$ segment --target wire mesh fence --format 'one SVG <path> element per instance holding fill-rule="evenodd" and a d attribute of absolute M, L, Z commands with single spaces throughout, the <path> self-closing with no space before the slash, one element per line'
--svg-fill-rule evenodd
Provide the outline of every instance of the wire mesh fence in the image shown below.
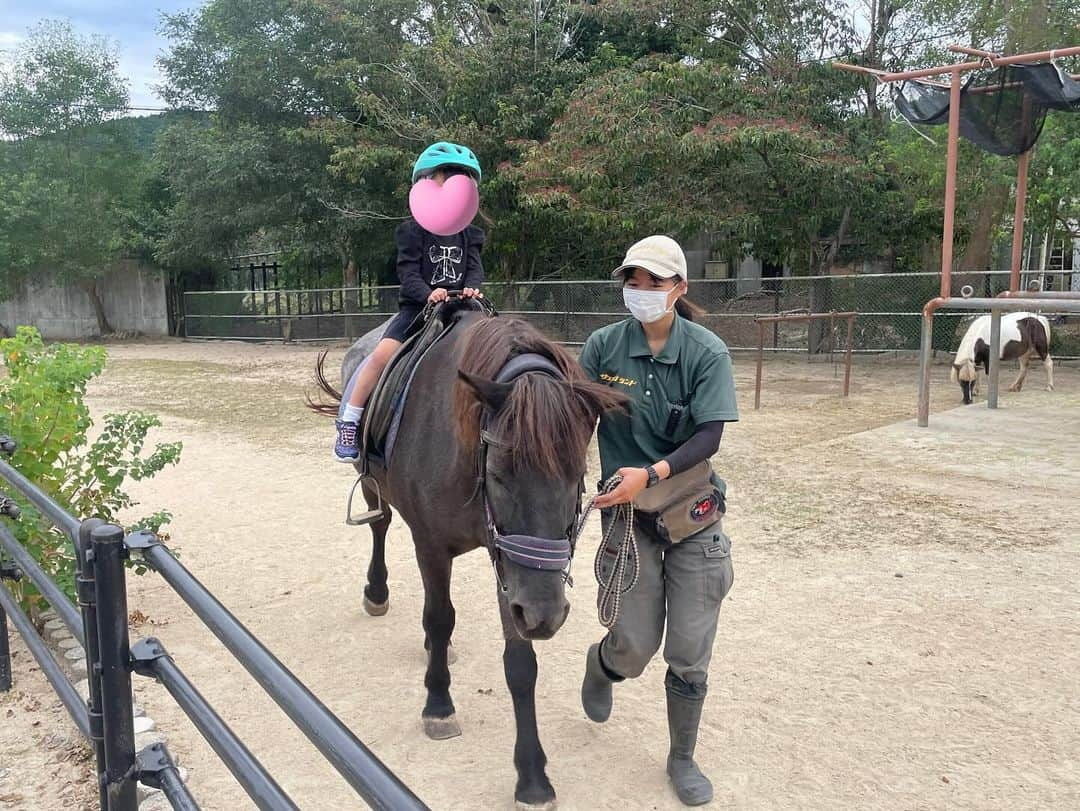
<path fill-rule="evenodd" d="M 858 311 L 852 343 L 857 352 L 913 351 L 918 350 L 922 307 L 939 292 L 940 276 L 934 273 L 896 273 L 835 276 L 691 280 L 688 298 L 706 311 L 698 321 L 717 333 L 732 349 L 752 349 L 757 347 L 756 318 L 786 313 Z M 319 341 L 353 339 L 378 326 L 397 312 L 397 286 L 387 287 L 187 292 L 184 296 L 184 335 L 193 338 L 249 340 Z M 501 313 L 526 318 L 555 340 L 580 345 L 594 329 L 627 317 L 619 285 L 610 281 L 535 281 L 488 283 L 483 289 Z M 766 331 L 766 350 L 827 353 L 844 343 L 838 331 L 847 325 L 822 320 L 813 322 L 772 324 Z M 1009 288 L 1008 271 L 953 273 L 955 289 L 970 285 L 975 296 L 992 297 Z M 970 314 L 944 312 L 935 317 L 935 349 L 954 349 L 962 323 Z M 1080 272 L 1025 274 L 1025 283 L 1036 277 L 1046 290 L 1067 290 L 1080 281 Z M 1053 314 L 1052 302 L 1047 302 L 1042 312 Z M 1075 352 L 1080 355 L 1080 334 Z"/>

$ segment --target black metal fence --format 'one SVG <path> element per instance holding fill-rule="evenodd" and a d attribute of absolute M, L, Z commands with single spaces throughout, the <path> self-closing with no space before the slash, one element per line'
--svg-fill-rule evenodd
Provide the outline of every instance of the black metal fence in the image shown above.
<path fill-rule="evenodd" d="M 939 293 L 940 275 L 935 273 L 891 273 L 807 277 L 707 279 L 691 279 L 689 297 L 707 312 L 701 320 L 733 349 L 757 348 L 756 317 L 799 312 L 858 311 L 853 343 L 856 352 L 918 351 L 923 305 Z M 327 341 L 354 338 L 382 323 L 397 311 L 397 287 L 300 290 L 249 290 L 190 292 L 184 295 L 184 335 L 193 338 L 253 340 Z M 526 317 L 554 339 L 570 344 L 581 344 L 593 330 L 626 317 L 619 286 L 609 281 L 535 281 L 484 284 L 484 291 L 501 312 Z M 825 323 L 776 324 L 767 337 L 766 350 L 821 353 L 834 343 Z M 1009 288 L 1009 271 L 953 273 L 956 286 L 971 285 L 976 295 L 990 297 Z M 1025 273 L 1025 283 L 1037 278 L 1048 291 L 1080 286 L 1080 273 Z M 955 344 L 962 314 L 945 314 L 940 323 L 942 347 Z"/>
<path fill-rule="evenodd" d="M 180 777 L 164 743 L 135 752 L 131 673 L 156 679 L 163 685 L 260 809 L 291 810 L 298 808 L 204 698 L 155 637 L 129 644 L 125 558 L 138 555 L 147 567 L 159 573 L 372 809 L 425 810 L 425 805 L 175 558 L 174 554 L 150 531 L 125 535 L 123 528 L 92 518 L 80 522 L 4 460 L 0 458 L 0 476 L 75 544 L 78 606 L 74 605 L 5 527 L 0 523 L 0 569 L 5 579 L 29 578 L 87 652 L 89 700 L 83 701 L 8 588 L 0 584 L 0 690 L 11 689 L 11 677 L 7 623 L 10 619 L 83 736 L 93 746 L 99 780 L 101 811 L 136 811 L 136 783 L 162 789 L 174 809 L 198 809 L 197 803 Z M 21 514 L 17 502 L 0 494 L 0 514 L 17 521 Z M 16 450 L 10 439 L 0 436 L 0 449 L 9 455 Z"/>

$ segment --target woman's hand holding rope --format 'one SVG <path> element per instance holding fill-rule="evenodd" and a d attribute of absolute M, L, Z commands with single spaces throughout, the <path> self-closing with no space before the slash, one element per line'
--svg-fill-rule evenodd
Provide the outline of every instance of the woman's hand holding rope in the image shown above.
<path fill-rule="evenodd" d="M 619 479 L 619 483 L 609 492 L 605 491 L 595 498 L 593 504 L 597 508 L 602 509 L 621 504 L 631 504 L 648 485 L 648 474 L 644 468 L 625 467 L 619 469 L 609 482 Z"/>
<path fill-rule="evenodd" d="M 632 589 L 636 583 L 638 575 L 636 539 L 634 533 L 634 508 L 631 499 L 645 487 L 642 485 L 632 490 L 633 495 L 624 502 L 614 502 L 615 510 L 601 539 L 594 561 L 594 574 L 599 585 L 598 618 L 603 627 L 610 628 L 616 624 L 620 608 L 621 597 Z M 586 521 L 594 508 L 602 508 L 601 500 L 615 496 L 625 481 L 619 471 L 602 486 L 601 493 L 590 501 L 580 518 L 575 529 L 575 547 Z M 609 549 L 613 550 L 614 558 L 609 574 L 605 577 L 602 564 Z M 611 537 L 621 520 L 625 529 L 623 539 L 613 542 Z M 627 574 L 632 559 L 634 561 L 633 572 L 627 583 Z M 630 471 L 637 470 L 648 478 L 643 469 L 626 468 Z"/>

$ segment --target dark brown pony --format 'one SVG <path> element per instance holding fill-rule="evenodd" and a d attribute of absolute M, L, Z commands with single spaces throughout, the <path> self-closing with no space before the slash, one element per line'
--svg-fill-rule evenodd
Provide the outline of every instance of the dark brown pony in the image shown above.
<path fill-rule="evenodd" d="M 550 638 L 562 625 L 569 611 L 563 572 L 531 568 L 495 551 L 489 529 L 485 501 L 500 535 L 544 539 L 569 538 L 579 507 L 588 444 L 597 418 L 603 411 L 626 403 L 618 393 L 588 380 L 574 358 L 526 322 L 509 318 L 493 318 L 465 309 L 451 332 L 428 352 L 415 375 L 388 470 L 373 470 L 384 501 L 398 511 L 410 529 L 425 590 L 423 621 L 429 657 L 425 681 L 428 693 L 422 716 L 425 732 L 435 740 L 460 734 L 450 693 L 448 653 L 456 616 L 449 594 L 453 558 L 486 546 L 495 565 L 493 578 L 505 639 L 504 670 L 514 707 L 517 730 L 514 760 L 518 775 L 515 798 L 520 807 L 552 807 L 556 795 L 545 773 L 546 759 L 538 737 L 535 712 L 536 659 L 531 640 Z M 374 545 L 364 593 L 364 608 L 375 617 L 387 612 L 389 597 L 384 539 L 392 516 L 388 506 L 384 518 L 372 524 Z M 512 357 L 537 354 L 553 364 L 559 376 L 531 371 L 508 382 L 495 382 Z M 364 354 L 361 340 L 346 354 L 341 377 L 347 382 Z M 323 391 L 340 401 L 340 394 L 324 379 L 321 357 L 317 373 Z M 365 496 L 371 508 L 377 504 L 373 487 L 365 486 Z M 486 453 L 481 455 L 481 426 L 488 441 Z"/>

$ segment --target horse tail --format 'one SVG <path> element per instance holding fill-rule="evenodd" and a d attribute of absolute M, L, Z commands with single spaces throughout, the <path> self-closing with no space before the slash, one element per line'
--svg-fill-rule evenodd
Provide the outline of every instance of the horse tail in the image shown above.
<path fill-rule="evenodd" d="M 326 378 L 324 370 L 325 360 L 329 350 L 325 350 L 319 354 L 315 369 L 315 381 L 321 393 L 331 398 L 333 402 L 327 403 L 320 400 L 313 400 L 309 394 L 305 393 L 305 404 L 308 409 L 325 416 L 338 416 L 342 395 Z"/>

